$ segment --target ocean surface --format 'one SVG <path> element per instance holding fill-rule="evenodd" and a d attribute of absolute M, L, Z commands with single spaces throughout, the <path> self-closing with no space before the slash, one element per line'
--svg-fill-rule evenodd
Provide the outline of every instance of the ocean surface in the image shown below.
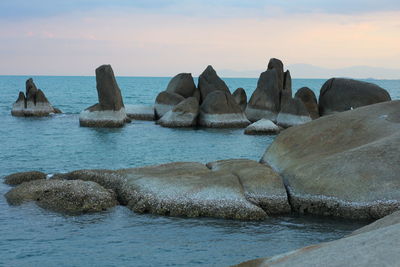
<path fill-rule="evenodd" d="M 136 214 L 124 207 L 118 207 L 102 213 L 78 216 L 67 216 L 44 210 L 31 203 L 16 207 L 8 205 L 3 195 L 11 188 L 1 182 L 0 187 L 0 266 L 226 266 L 254 258 L 270 256 L 308 245 L 340 238 L 366 223 L 325 218 L 289 216 L 272 218 L 259 222 L 237 221 L 206 218 L 193 219 Z M 44 118 L 17 118 L 10 115 L 12 103 L 17 99 L 18 91 L 25 91 L 25 81 L 29 76 L 0 76 L 0 182 L 6 175 L 16 172 L 35 170 L 51 173 L 63 172 L 87 168 L 102 168 L 115 169 L 158 164 L 176 161 L 192 161 L 207 162 L 230 158 L 245 158 L 258 160 L 273 140 L 273 136 L 245 136 L 242 129 L 171 129 L 159 127 L 152 122 L 135 121 L 120 129 L 99 129 L 79 127 L 78 116 L 80 111 L 97 102 L 95 77 L 63 77 L 43 76 L 33 77 L 37 86 L 43 90 L 51 103 L 65 113 Z M 125 104 L 153 104 L 156 95 L 166 87 L 170 78 L 142 77 L 117 77 Z M 249 97 L 256 87 L 257 79 L 226 78 L 225 80 L 232 92 L 239 87 L 244 87 Z M 393 99 L 400 99 L 400 80 L 369 80 L 388 90 Z M 293 79 L 293 91 L 307 85 L 317 93 L 325 80 L 309 79 Z"/>

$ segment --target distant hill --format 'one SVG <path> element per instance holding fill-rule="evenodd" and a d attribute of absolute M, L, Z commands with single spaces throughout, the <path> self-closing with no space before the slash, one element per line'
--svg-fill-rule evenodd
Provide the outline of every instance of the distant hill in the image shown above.
<path fill-rule="evenodd" d="M 375 67 L 363 66 L 355 66 L 344 68 L 339 68 L 335 69 L 327 68 L 316 66 L 309 64 L 293 64 L 288 66 L 284 69 L 289 69 L 293 78 L 320 78 L 325 79 L 333 77 L 348 77 L 362 79 L 400 79 L 400 69 L 392 69 Z M 224 69 L 217 72 L 223 77 L 243 77 L 258 78 L 260 74 L 263 70 L 257 70 L 239 71 L 227 69 Z"/>

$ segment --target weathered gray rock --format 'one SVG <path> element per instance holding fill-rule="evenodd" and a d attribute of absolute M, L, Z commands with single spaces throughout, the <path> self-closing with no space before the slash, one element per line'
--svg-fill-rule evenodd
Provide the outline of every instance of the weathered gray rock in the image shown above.
<path fill-rule="evenodd" d="M 151 121 L 155 120 L 155 110 L 153 106 L 143 105 L 125 105 L 125 110 L 128 117 L 132 119 L 140 120 Z"/>
<path fill-rule="evenodd" d="M 281 92 L 280 107 L 281 108 L 288 100 L 292 98 L 292 89 L 291 76 L 289 70 L 287 70 L 284 74 L 284 81 L 283 88 Z"/>
<path fill-rule="evenodd" d="M 320 91 L 319 102 L 319 112 L 321 116 L 332 114 L 332 113 L 345 111 L 368 105 L 392 100 L 389 93 L 384 89 L 374 84 L 356 80 L 340 78 L 331 78 L 325 82 Z"/>
<path fill-rule="evenodd" d="M 268 68 L 269 70 L 274 69 L 275 69 L 277 73 L 277 84 L 279 91 L 281 91 L 283 90 L 286 78 L 287 77 L 285 77 L 287 73 L 284 73 L 284 66 L 281 60 L 274 58 L 269 59 Z"/>
<path fill-rule="evenodd" d="M 165 91 L 161 91 L 156 98 L 155 104 L 156 118 L 160 118 L 166 113 L 171 110 L 174 106 L 178 104 L 185 99 L 184 97 L 178 94 Z"/>
<path fill-rule="evenodd" d="M 284 103 L 282 103 L 281 109 L 278 115 L 276 120 L 278 125 L 283 127 L 285 128 L 298 125 L 303 124 L 312 120 L 304 104 L 300 99 L 294 98 L 288 98 L 290 99 L 286 99 Z"/>
<path fill-rule="evenodd" d="M 269 214 L 276 214 L 285 213 L 289 211 L 285 190 L 279 176 L 269 168 L 257 162 L 244 160 L 227 160 L 207 164 L 211 169 L 207 168 L 204 164 L 189 162 L 179 162 L 139 168 L 125 169 L 115 171 L 103 170 L 82 170 L 54 176 L 58 179 L 76 179 L 94 181 L 115 192 L 120 203 L 139 213 L 151 213 L 163 215 L 197 217 L 214 217 L 218 218 L 256 220 L 263 219 Z"/>
<path fill-rule="evenodd" d="M 277 267 L 303 267 L 316 266 L 339 267 L 346 266 L 353 267 L 376 266 L 398 266 L 400 250 L 400 224 L 396 224 L 390 226 L 330 242 L 309 246 L 283 254 L 274 256 L 270 258 L 259 259 L 246 262 L 235 266 L 242 267 L 270 266 Z"/>
<path fill-rule="evenodd" d="M 46 174 L 42 172 L 34 171 L 30 171 L 26 172 L 21 172 L 12 174 L 4 177 L 4 183 L 13 186 L 18 185 L 24 182 L 27 182 L 35 180 L 46 179 Z"/>
<path fill-rule="evenodd" d="M 354 231 L 351 235 L 355 235 L 368 232 L 385 227 L 396 224 L 400 224 L 400 209 L 399 211 L 393 212 L 393 213 L 382 218 L 370 224 Z"/>
<path fill-rule="evenodd" d="M 279 85 L 278 77 L 276 69 L 269 69 L 261 74 L 257 84 L 257 88 L 253 93 L 248 103 L 246 110 L 246 115 L 249 120 L 253 122 L 257 121 L 264 118 L 275 122 L 280 109 L 280 97 L 281 91 Z"/>
<path fill-rule="evenodd" d="M 36 180 L 34 181 L 26 182 L 19 185 L 8 192 L 5 196 L 9 204 L 14 205 L 19 205 L 25 202 L 34 201 L 41 207 L 47 209 L 64 213 L 75 214 L 101 211 L 115 206 L 117 203 L 114 192 L 106 189 L 94 182 L 77 180 L 73 181 L 59 180 Z"/>
<path fill-rule="evenodd" d="M 269 215 L 290 213 L 291 209 L 288 200 L 286 192 L 282 179 L 270 166 L 264 165 L 252 160 L 242 159 L 232 159 L 228 160 L 224 160 L 208 163 L 207 167 L 214 171 L 228 171 L 238 177 L 243 188 L 246 199 L 259 206 Z"/>
<path fill-rule="evenodd" d="M 13 105 L 11 112 L 12 116 L 27 117 L 32 116 L 37 117 L 48 116 L 53 113 L 62 113 L 59 109 L 54 108 L 49 102 L 42 90 L 38 89 L 34 83 L 32 77 L 26 81 L 26 97 L 23 92 L 19 92 L 18 98 Z"/>
<path fill-rule="evenodd" d="M 191 127 L 197 125 L 197 119 L 199 112 L 199 107 L 198 100 L 194 97 L 189 97 L 173 107 L 173 109 L 164 114 L 157 122 L 159 125 L 166 127 Z"/>
<path fill-rule="evenodd" d="M 96 69 L 96 80 L 99 103 L 89 107 L 80 113 L 79 120 L 81 126 L 88 127 L 121 127 L 126 123 L 131 121 L 126 114 L 120 89 L 116 81 L 113 70 L 110 65 L 102 65 Z"/>
<path fill-rule="evenodd" d="M 198 82 L 198 87 L 200 91 L 201 97 L 201 102 L 203 102 L 206 98 L 208 94 L 217 90 L 219 91 L 226 92 L 230 93 L 228 86 L 225 83 L 217 74 L 216 72 L 210 64 L 203 72 L 199 77 Z"/>
<path fill-rule="evenodd" d="M 203 102 L 200 108 L 199 123 L 200 126 L 220 128 L 241 127 L 245 127 L 250 124 L 244 113 L 233 97 L 229 92 L 225 92 L 220 90 L 215 90 L 207 95 L 207 98 Z"/>
<path fill-rule="evenodd" d="M 296 92 L 295 97 L 296 98 L 300 99 L 304 104 L 309 114 L 312 119 L 316 119 L 319 118 L 319 110 L 317 101 L 316 97 L 314 93 L 310 88 L 306 87 L 302 87 Z"/>
<path fill-rule="evenodd" d="M 232 95 L 234 98 L 237 104 L 241 107 L 242 111 L 245 111 L 247 104 L 247 96 L 245 90 L 242 88 L 237 88 Z"/>
<path fill-rule="evenodd" d="M 180 73 L 172 78 L 169 83 L 166 90 L 167 92 L 172 93 L 178 94 L 186 98 L 195 96 L 197 89 L 194 82 L 192 75 L 189 73 Z"/>
<path fill-rule="evenodd" d="M 361 219 L 378 219 L 400 208 L 400 202 L 400 160 L 400 101 L 390 101 L 364 107 L 315 120 L 303 125 L 290 128 L 281 133 L 267 150 L 261 161 L 266 162 L 281 174 L 290 195 L 292 208 L 297 212 Z"/>
<path fill-rule="evenodd" d="M 244 133 L 250 135 L 275 135 L 279 133 L 280 131 L 280 127 L 275 124 L 271 121 L 266 119 L 260 119 L 260 120 L 251 124 L 245 128 Z"/>

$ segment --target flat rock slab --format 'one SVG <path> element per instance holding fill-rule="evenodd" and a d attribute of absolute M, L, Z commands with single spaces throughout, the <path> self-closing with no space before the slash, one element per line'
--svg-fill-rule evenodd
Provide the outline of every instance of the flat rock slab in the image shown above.
<path fill-rule="evenodd" d="M 376 266 L 399 266 L 400 245 L 400 224 L 397 224 L 381 228 L 368 232 L 326 243 L 305 247 L 297 250 L 269 258 L 253 260 L 235 266 L 238 267 L 254 267 L 258 266 L 295 267 L 323 266 L 330 267 L 339 267 L 346 266 L 353 267 Z"/>
<path fill-rule="evenodd" d="M 77 180 L 72 181 L 60 180 L 53 179 L 55 180 L 37 180 L 23 183 L 14 188 L 5 195 L 8 202 L 12 205 L 19 205 L 25 202 L 34 201 L 40 206 L 46 209 L 52 210 L 63 213 L 72 214 L 76 214 L 102 211 L 108 208 L 115 206 L 117 203 L 114 192 L 106 189 L 94 182 Z"/>
<path fill-rule="evenodd" d="M 361 219 L 378 219 L 391 213 L 400 208 L 400 181 L 399 177 L 400 169 L 400 101 L 391 101 L 359 108 L 351 111 L 339 113 L 312 121 L 306 124 L 290 128 L 281 133 L 267 150 L 261 161 L 269 164 L 282 175 L 290 196 L 292 208 L 301 213 L 307 213 Z"/>
<path fill-rule="evenodd" d="M 283 184 L 278 175 L 269 168 L 254 161 L 239 160 L 211 163 L 207 164 L 210 168 L 203 164 L 194 162 L 179 162 L 140 168 L 125 169 L 116 171 L 104 170 L 83 170 L 55 176 L 59 179 L 77 179 L 94 181 L 116 192 L 119 202 L 137 212 L 176 216 L 199 217 L 210 217 L 230 219 L 255 220 L 263 219 L 270 214 L 286 213 L 290 211 Z"/>
<path fill-rule="evenodd" d="M 280 127 L 278 126 L 270 120 L 266 119 L 261 119 L 251 124 L 245 128 L 244 133 L 250 135 L 275 135 L 279 133 L 280 131 Z"/>
<path fill-rule="evenodd" d="M 154 106 L 140 105 L 125 105 L 125 109 L 126 113 L 129 118 L 139 120 L 154 121 L 155 119 L 155 111 Z"/>

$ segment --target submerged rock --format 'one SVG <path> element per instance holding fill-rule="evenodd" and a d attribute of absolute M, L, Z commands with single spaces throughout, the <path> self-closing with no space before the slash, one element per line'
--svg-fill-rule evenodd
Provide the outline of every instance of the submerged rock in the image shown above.
<path fill-rule="evenodd" d="M 189 97 L 173 107 L 173 109 L 164 114 L 161 119 L 157 121 L 161 126 L 168 127 L 191 127 L 197 125 L 197 119 L 199 112 L 199 107 L 198 100 L 194 97 Z"/>
<path fill-rule="evenodd" d="M 287 213 L 289 208 L 283 184 L 278 175 L 268 167 L 254 161 L 246 160 L 229 160 L 207 164 L 211 169 L 200 163 L 190 162 L 178 162 L 154 166 L 113 171 L 105 170 L 83 170 L 55 176 L 59 179 L 77 179 L 93 181 L 116 192 L 120 203 L 139 213 L 150 213 L 163 215 L 197 217 L 210 217 L 232 219 L 255 220 L 263 219 L 269 214 Z"/>
<path fill-rule="evenodd" d="M 199 125 L 201 126 L 219 128 L 240 127 L 245 127 L 251 123 L 248 120 L 242 110 L 233 97 L 229 92 L 225 92 L 220 90 L 215 90 L 207 95 L 207 97 L 202 103 L 200 108 Z"/>
<path fill-rule="evenodd" d="M 35 180 L 46 179 L 46 174 L 42 172 L 36 171 L 29 171 L 27 172 L 21 172 L 12 174 L 5 177 L 4 178 L 4 183 L 13 186 L 18 185 L 24 182 L 27 182 Z"/>
<path fill-rule="evenodd" d="M 48 116 L 53 113 L 62 113 L 59 109 L 53 107 L 49 102 L 44 94 L 42 90 L 38 89 L 37 88 L 32 78 L 31 78 L 26 81 L 26 97 L 23 92 L 19 92 L 18 98 L 14 104 L 10 113 L 14 116 L 24 117 L 33 116 L 37 117 Z"/>
<path fill-rule="evenodd" d="M 306 87 L 302 87 L 296 92 L 295 97 L 301 100 L 305 106 L 310 116 L 313 120 L 319 118 L 319 110 L 318 106 L 317 99 L 314 93 L 310 88 Z"/>
<path fill-rule="evenodd" d="M 232 95 L 234 98 L 237 104 L 241 107 L 242 111 L 245 111 L 247 104 L 247 97 L 246 93 L 243 88 L 237 88 Z"/>
<path fill-rule="evenodd" d="M 333 113 L 345 111 L 368 105 L 392 100 L 389 93 L 384 89 L 375 84 L 351 79 L 339 78 L 331 78 L 325 82 L 320 91 L 319 100 L 319 112 L 321 116 L 328 115 Z"/>
<path fill-rule="evenodd" d="M 271 121 L 266 119 L 261 119 L 258 121 L 253 123 L 246 127 L 244 131 L 245 134 L 252 135 L 275 135 L 279 133 L 280 131 L 280 127 L 275 124 Z"/>
<path fill-rule="evenodd" d="M 73 181 L 59 180 L 37 180 L 23 183 L 14 188 L 5 195 L 8 202 L 12 205 L 19 205 L 25 202 L 34 201 L 41 207 L 47 209 L 63 213 L 72 214 L 78 214 L 82 213 L 103 211 L 116 205 L 117 203 L 114 192 L 106 189 L 94 182 L 77 180 Z"/>
<path fill-rule="evenodd" d="M 279 135 L 265 153 L 261 161 L 269 164 L 283 176 L 290 198 L 292 207 L 296 212 L 360 219 L 377 219 L 389 214 L 400 207 L 400 181 L 398 177 L 400 170 L 400 107 L 400 101 L 391 101 L 372 105 L 318 119 L 303 125 L 287 129 Z"/>
<path fill-rule="evenodd" d="M 81 112 L 79 118 L 80 125 L 86 127 L 121 127 L 126 123 L 130 121 L 126 114 L 120 90 L 115 78 L 114 73 L 110 65 L 102 65 L 96 69 L 96 80 L 99 103 L 88 108 Z"/>
<path fill-rule="evenodd" d="M 216 72 L 210 64 L 203 72 L 199 77 L 198 82 L 198 87 L 200 91 L 201 97 L 201 102 L 205 101 L 206 97 L 211 93 L 215 91 L 220 91 L 230 93 L 228 86 L 225 83 L 217 74 Z"/>
<path fill-rule="evenodd" d="M 125 105 L 125 110 L 128 117 L 132 119 L 139 120 L 154 121 L 155 119 L 155 110 L 153 106 L 141 105 Z"/>

